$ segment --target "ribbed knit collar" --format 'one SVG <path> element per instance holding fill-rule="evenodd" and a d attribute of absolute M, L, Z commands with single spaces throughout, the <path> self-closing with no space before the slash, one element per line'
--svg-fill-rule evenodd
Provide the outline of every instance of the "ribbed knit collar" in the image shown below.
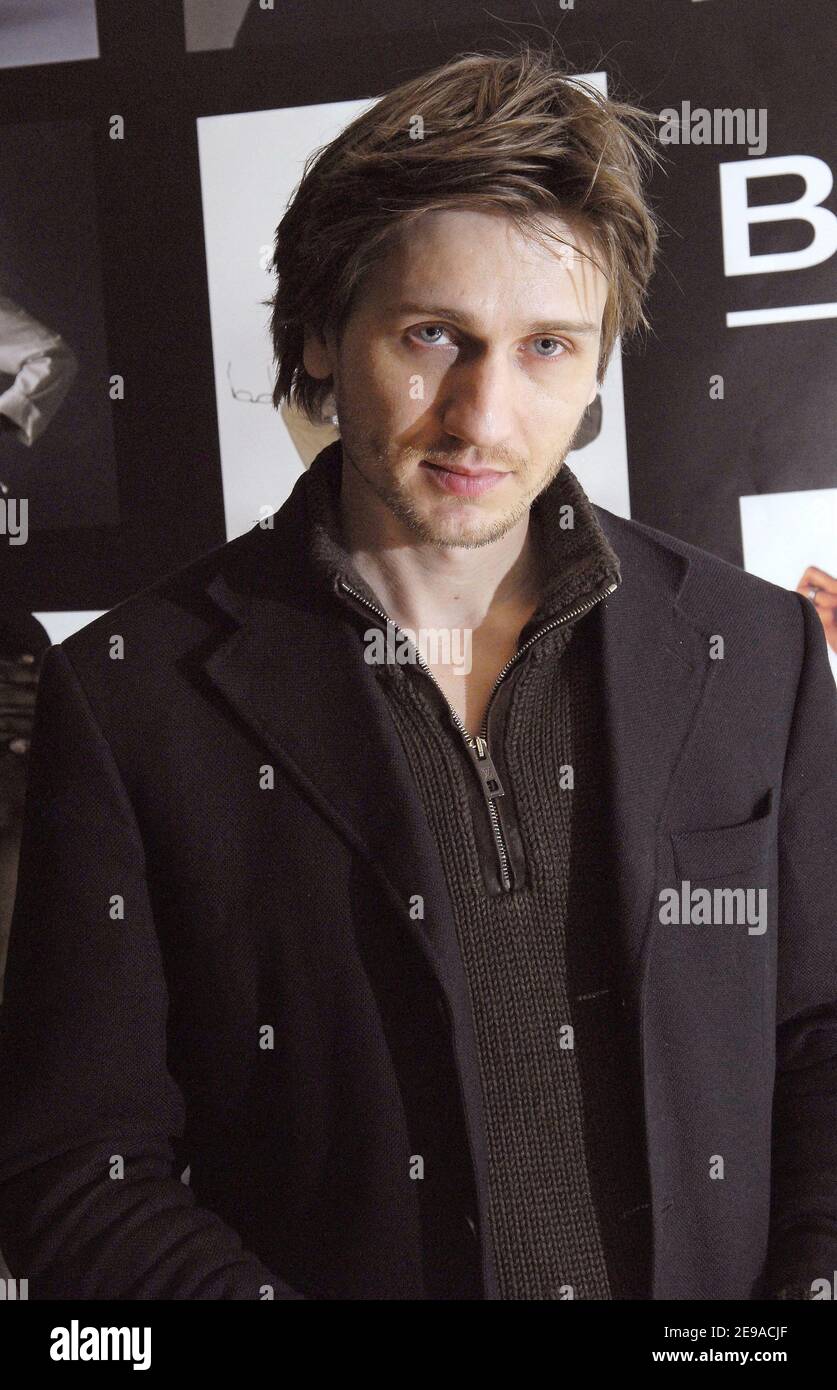
<path fill-rule="evenodd" d="M 539 607 L 520 635 L 522 641 L 546 622 L 570 610 L 573 606 L 621 579 L 619 559 L 606 538 L 589 498 L 565 462 L 551 484 L 537 497 L 530 510 L 532 538 L 541 573 Z M 342 464 L 342 447 L 340 438 L 321 451 L 308 468 L 306 492 L 309 520 L 308 544 L 315 575 L 324 589 L 351 607 L 353 602 L 340 588 L 342 580 L 377 607 L 385 611 L 385 605 L 359 573 L 347 549 L 342 533 L 339 502 Z M 567 516 L 572 516 L 572 527 L 567 526 Z"/>

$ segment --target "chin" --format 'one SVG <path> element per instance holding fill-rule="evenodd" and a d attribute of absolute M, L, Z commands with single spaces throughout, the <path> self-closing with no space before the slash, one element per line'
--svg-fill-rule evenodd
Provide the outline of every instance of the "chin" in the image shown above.
<path fill-rule="evenodd" d="M 476 548 L 498 539 L 508 531 L 517 519 L 514 514 L 504 513 L 449 517 L 446 521 L 439 518 L 427 518 L 425 525 L 426 534 L 435 544 Z"/>

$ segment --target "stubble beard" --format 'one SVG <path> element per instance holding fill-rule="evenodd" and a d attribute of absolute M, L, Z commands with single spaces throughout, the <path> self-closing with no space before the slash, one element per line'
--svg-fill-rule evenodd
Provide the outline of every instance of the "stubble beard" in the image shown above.
<path fill-rule="evenodd" d="M 407 487 L 392 477 L 388 467 L 388 449 L 370 443 L 363 451 L 360 459 L 375 459 L 370 467 L 358 467 L 356 456 L 348 457 L 344 445 L 343 458 L 355 469 L 390 512 L 418 541 L 444 551 L 452 547 L 467 549 L 479 549 L 502 538 L 527 514 L 533 502 L 555 479 L 571 450 L 580 426 L 580 421 L 563 450 L 550 464 L 545 475 L 539 478 L 500 515 L 481 522 L 477 517 L 450 525 L 429 520 L 416 505 Z M 454 506 L 461 505 L 460 499 L 451 497 Z M 408 476 L 414 476 L 412 467 Z"/>

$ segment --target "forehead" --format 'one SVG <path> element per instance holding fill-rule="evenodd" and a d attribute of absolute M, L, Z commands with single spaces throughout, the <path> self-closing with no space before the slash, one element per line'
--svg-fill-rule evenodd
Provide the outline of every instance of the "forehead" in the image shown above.
<path fill-rule="evenodd" d="M 607 278 L 593 262 L 600 259 L 590 234 L 578 221 L 541 214 L 538 220 L 540 231 L 518 228 L 512 218 L 498 210 L 448 209 L 429 211 L 402 228 L 368 280 L 370 310 L 389 312 L 401 302 L 437 301 L 468 314 L 484 315 L 496 321 L 550 314 L 577 317 L 581 309 L 587 317 L 601 318 L 607 294 Z"/>

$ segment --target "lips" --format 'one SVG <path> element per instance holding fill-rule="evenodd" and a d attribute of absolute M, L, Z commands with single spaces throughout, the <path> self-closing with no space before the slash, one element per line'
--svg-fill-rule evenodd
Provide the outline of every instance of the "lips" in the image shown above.
<path fill-rule="evenodd" d="M 466 470 L 458 467 L 454 468 L 435 463 L 429 460 L 423 460 L 421 466 L 433 484 L 448 493 L 467 498 L 475 498 L 500 484 L 507 474 L 501 471 L 483 468 L 472 470 Z"/>
<path fill-rule="evenodd" d="M 427 459 L 422 461 L 427 467 L 442 469 L 447 472 L 451 472 L 461 476 L 476 478 L 499 475 L 504 476 L 503 471 L 485 467 L 470 469 L 457 465 L 451 465 L 439 463 Z"/>

